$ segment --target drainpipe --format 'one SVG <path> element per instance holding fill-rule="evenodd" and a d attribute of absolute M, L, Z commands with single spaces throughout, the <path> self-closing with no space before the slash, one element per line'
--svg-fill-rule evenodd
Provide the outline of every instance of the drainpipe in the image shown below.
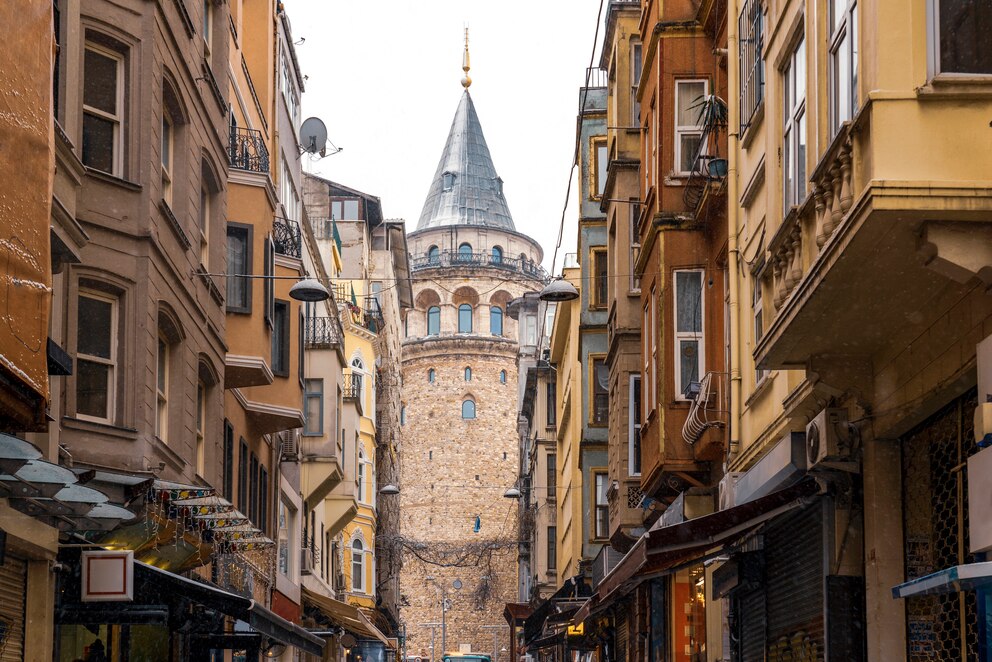
<path fill-rule="evenodd" d="M 739 308 L 740 296 L 739 245 L 738 162 L 740 119 L 739 91 L 738 0 L 728 0 L 727 46 L 728 54 L 728 98 L 733 101 L 728 105 L 728 169 L 727 180 L 728 202 L 728 245 L 730 340 L 730 398 L 728 430 L 727 466 L 740 451 L 741 388 L 741 342 Z"/>

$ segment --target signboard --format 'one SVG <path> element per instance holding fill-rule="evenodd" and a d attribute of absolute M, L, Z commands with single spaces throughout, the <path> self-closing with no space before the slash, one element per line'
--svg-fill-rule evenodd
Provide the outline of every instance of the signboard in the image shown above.
<path fill-rule="evenodd" d="M 133 572 L 134 566 L 133 551 L 90 550 L 81 552 L 82 573 L 81 594 L 80 601 L 85 602 L 133 601 Z"/>
<path fill-rule="evenodd" d="M 992 447 L 988 447 L 969 457 L 967 462 L 968 482 L 968 504 L 970 552 L 975 553 L 992 550 L 992 482 L 988 478 L 992 473 Z"/>
<path fill-rule="evenodd" d="M 567 631 L 567 636 L 580 636 L 584 634 L 584 622 L 576 625 L 572 625 L 568 626 Z"/>

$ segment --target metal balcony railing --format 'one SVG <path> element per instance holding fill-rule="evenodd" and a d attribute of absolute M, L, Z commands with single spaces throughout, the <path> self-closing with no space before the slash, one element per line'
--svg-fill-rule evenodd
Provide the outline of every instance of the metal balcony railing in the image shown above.
<path fill-rule="evenodd" d="M 342 394 L 344 399 L 353 399 L 357 400 L 361 398 L 363 381 L 364 376 L 359 374 L 354 374 L 346 371 L 344 374 Z"/>
<path fill-rule="evenodd" d="M 727 107 L 725 102 L 713 94 L 699 100 L 698 122 L 702 127 L 702 134 L 693 161 L 691 172 L 683 192 L 683 200 L 687 210 L 694 213 L 698 211 L 708 189 L 713 185 L 721 185 L 726 178 L 728 163 L 727 159 L 719 154 L 719 141 L 721 133 L 725 136 L 727 125 Z"/>
<path fill-rule="evenodd" d="M 259 173 L 269 173 L 269 153 L 262 133 L 257 130 L 231 126 L 229 148 L 229 160 L 232 168 Z"/>
<path fill-rule="evenodd" d="M 542 280 L 547 278 L 547 274 L 541 265 L 527 258 L 515 258 L 483 252 L 463 252 L 446 250 L 411 258 L 411 270 L 416 271 L 424 269 L 465 266 L 474 266 L 495 268 L 519 273 Z"/>
<path fill-rule="evenodd" d="M 275 252 L 290 257 L 302 259 L 302 243 L 301 228 L 297 222 L 289 219 L 276 217 L 273 226 L 273 236 Z"/>
<path fill-rule="evenodd" d="M 683 439 L 691 445 L 696 443 L 707 429 L 714 427 L 722 428 L 726 426 L 728 411 L 726 403 L 725 373 L 709 372 L 704 375 L 698 386 L 698 391 L 693 400 L 685 423 L 683 427 Z"/>
<path fill-rule="evenodd" d="M 306 347 L 311 349 L 328 348 L 340 345 L 343 341 L 343 330 L 339 319 L 335 316 L 309 317 L 305 323 L 305 339 Z"/>

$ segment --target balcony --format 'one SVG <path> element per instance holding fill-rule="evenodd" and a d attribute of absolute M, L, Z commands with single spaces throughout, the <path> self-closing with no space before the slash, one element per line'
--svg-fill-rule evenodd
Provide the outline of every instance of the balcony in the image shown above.
<path fill-rule="evenodd" d="M 381 333 L 384 328 L 384 319 L 377 299 L 372 296 L 366 296 L 363 300 L 363 306 L 358 306 L 356 298 L 352 289 L 350 300 L 346 299 L 346 306 L 349 312 L 351 323 L 366 330 L 376 334 Z"/>
<path fill-rule="evenodd" d="M 229 161 L 232 168 L 251 172 L 268 174 L 269 170 L 269 155 L 263 134 L 257 130 L 231 126 L 229 148 Z"/>
<path fill-rule="evenodd" d="M 362 391 L 364 376 L 359 374 L 354 374 L 349 372 L 345 372 L 343 381 L 342 396 L 345 401 L 357 401 L 361 409 Z"/>
<path fill-rule="evenodd" d="M 298 222 L 288 219 L 276 217 L 273 226 L 273 237 L 275 252 L 282 255 L 298 259 L 302 259 L 302 244 L 301 229 Z"/>
<path fill-rule="evenodd" d="M 695 459 L 716 461 L 723 457 L 725 431 L 729 415 L 726 384 L 727 373 L 707 372 L 698 384 L 698 389 L 691 403 L 690 409 L 682 430 L 683 438 L 693 449 Z"/>
<path fill-rule="evenodd" d="M 311 225 L 316 239 L 333 240 L 338 251 L 341 256 L 343 247 L 340 233 L 336 223 L 336 220 L 332 218 L 328 219 L 311 219 Z"/>
<path fill-rule="evenodd" d="M 343 330 L 339 319 L 335 316 L 309 317 L 305 323 L 305 343 L 307 349 L 324 349 L 336 347 L 343 343 Z"/>
<path fill-rule="evenodd" d="M 728 167 L 727 158 L 719 156 L 721 148 L 726 149 L 727 109 L 726 103 L 717 95 L 708 95 L 698 102 L 698 117 L 697 122 L 703 129 L 690 174 L 683 191 L 683 201 L 687 210 L 693 213 L 697 221 L 703 221 L 708 217 L 710 210 L 722 209 L 726 190 L 725 183 Z"/>
<path fill-rule="evenodd" d="M 430 255 L 426 254 L 412 258 L 410 262 L 412 272 L 427 269 L 464 266 L 469 267 L 487 267 L 520 273 L 526 276 L 541 280 L 547 279 L 548 274 L 540 265 L 528 259 L 515 258 L 482 252 L 464 252 L 445 250 Z"/>

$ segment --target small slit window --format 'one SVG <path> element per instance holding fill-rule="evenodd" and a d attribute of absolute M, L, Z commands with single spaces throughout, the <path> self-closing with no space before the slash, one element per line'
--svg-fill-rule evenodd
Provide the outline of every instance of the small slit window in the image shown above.
<path fill-rule="evenodd" d="M 462 419 L 476 419 L 476 405 L 474 401 L 470 399 L 465 399 L 462 403 Z"/>
<path fill-rule="evenodd" d="M 467 382 L 472 380 L 472 372 L 471 367 L 465 367 L 464 372 L 464 378 Z"/>
<path fill-rule="evenodd" d="M 455 179 L 455 175 L 449 172 L 445 172 L 442 176 L 443 191 L 452 191 Z"/>
<path fill-rule="evenodd" d="M 500 383 L 506 384 L 507 380 L 507 374 L 505 370 L 501 370 L 499 374 Z"/>
<path fill-rule="evenodd" d="M 435 383 L 436 379 L 436 373 L 435 369 L 432 368 L 428 370 L 428 382 L 432 384 Z"/>

